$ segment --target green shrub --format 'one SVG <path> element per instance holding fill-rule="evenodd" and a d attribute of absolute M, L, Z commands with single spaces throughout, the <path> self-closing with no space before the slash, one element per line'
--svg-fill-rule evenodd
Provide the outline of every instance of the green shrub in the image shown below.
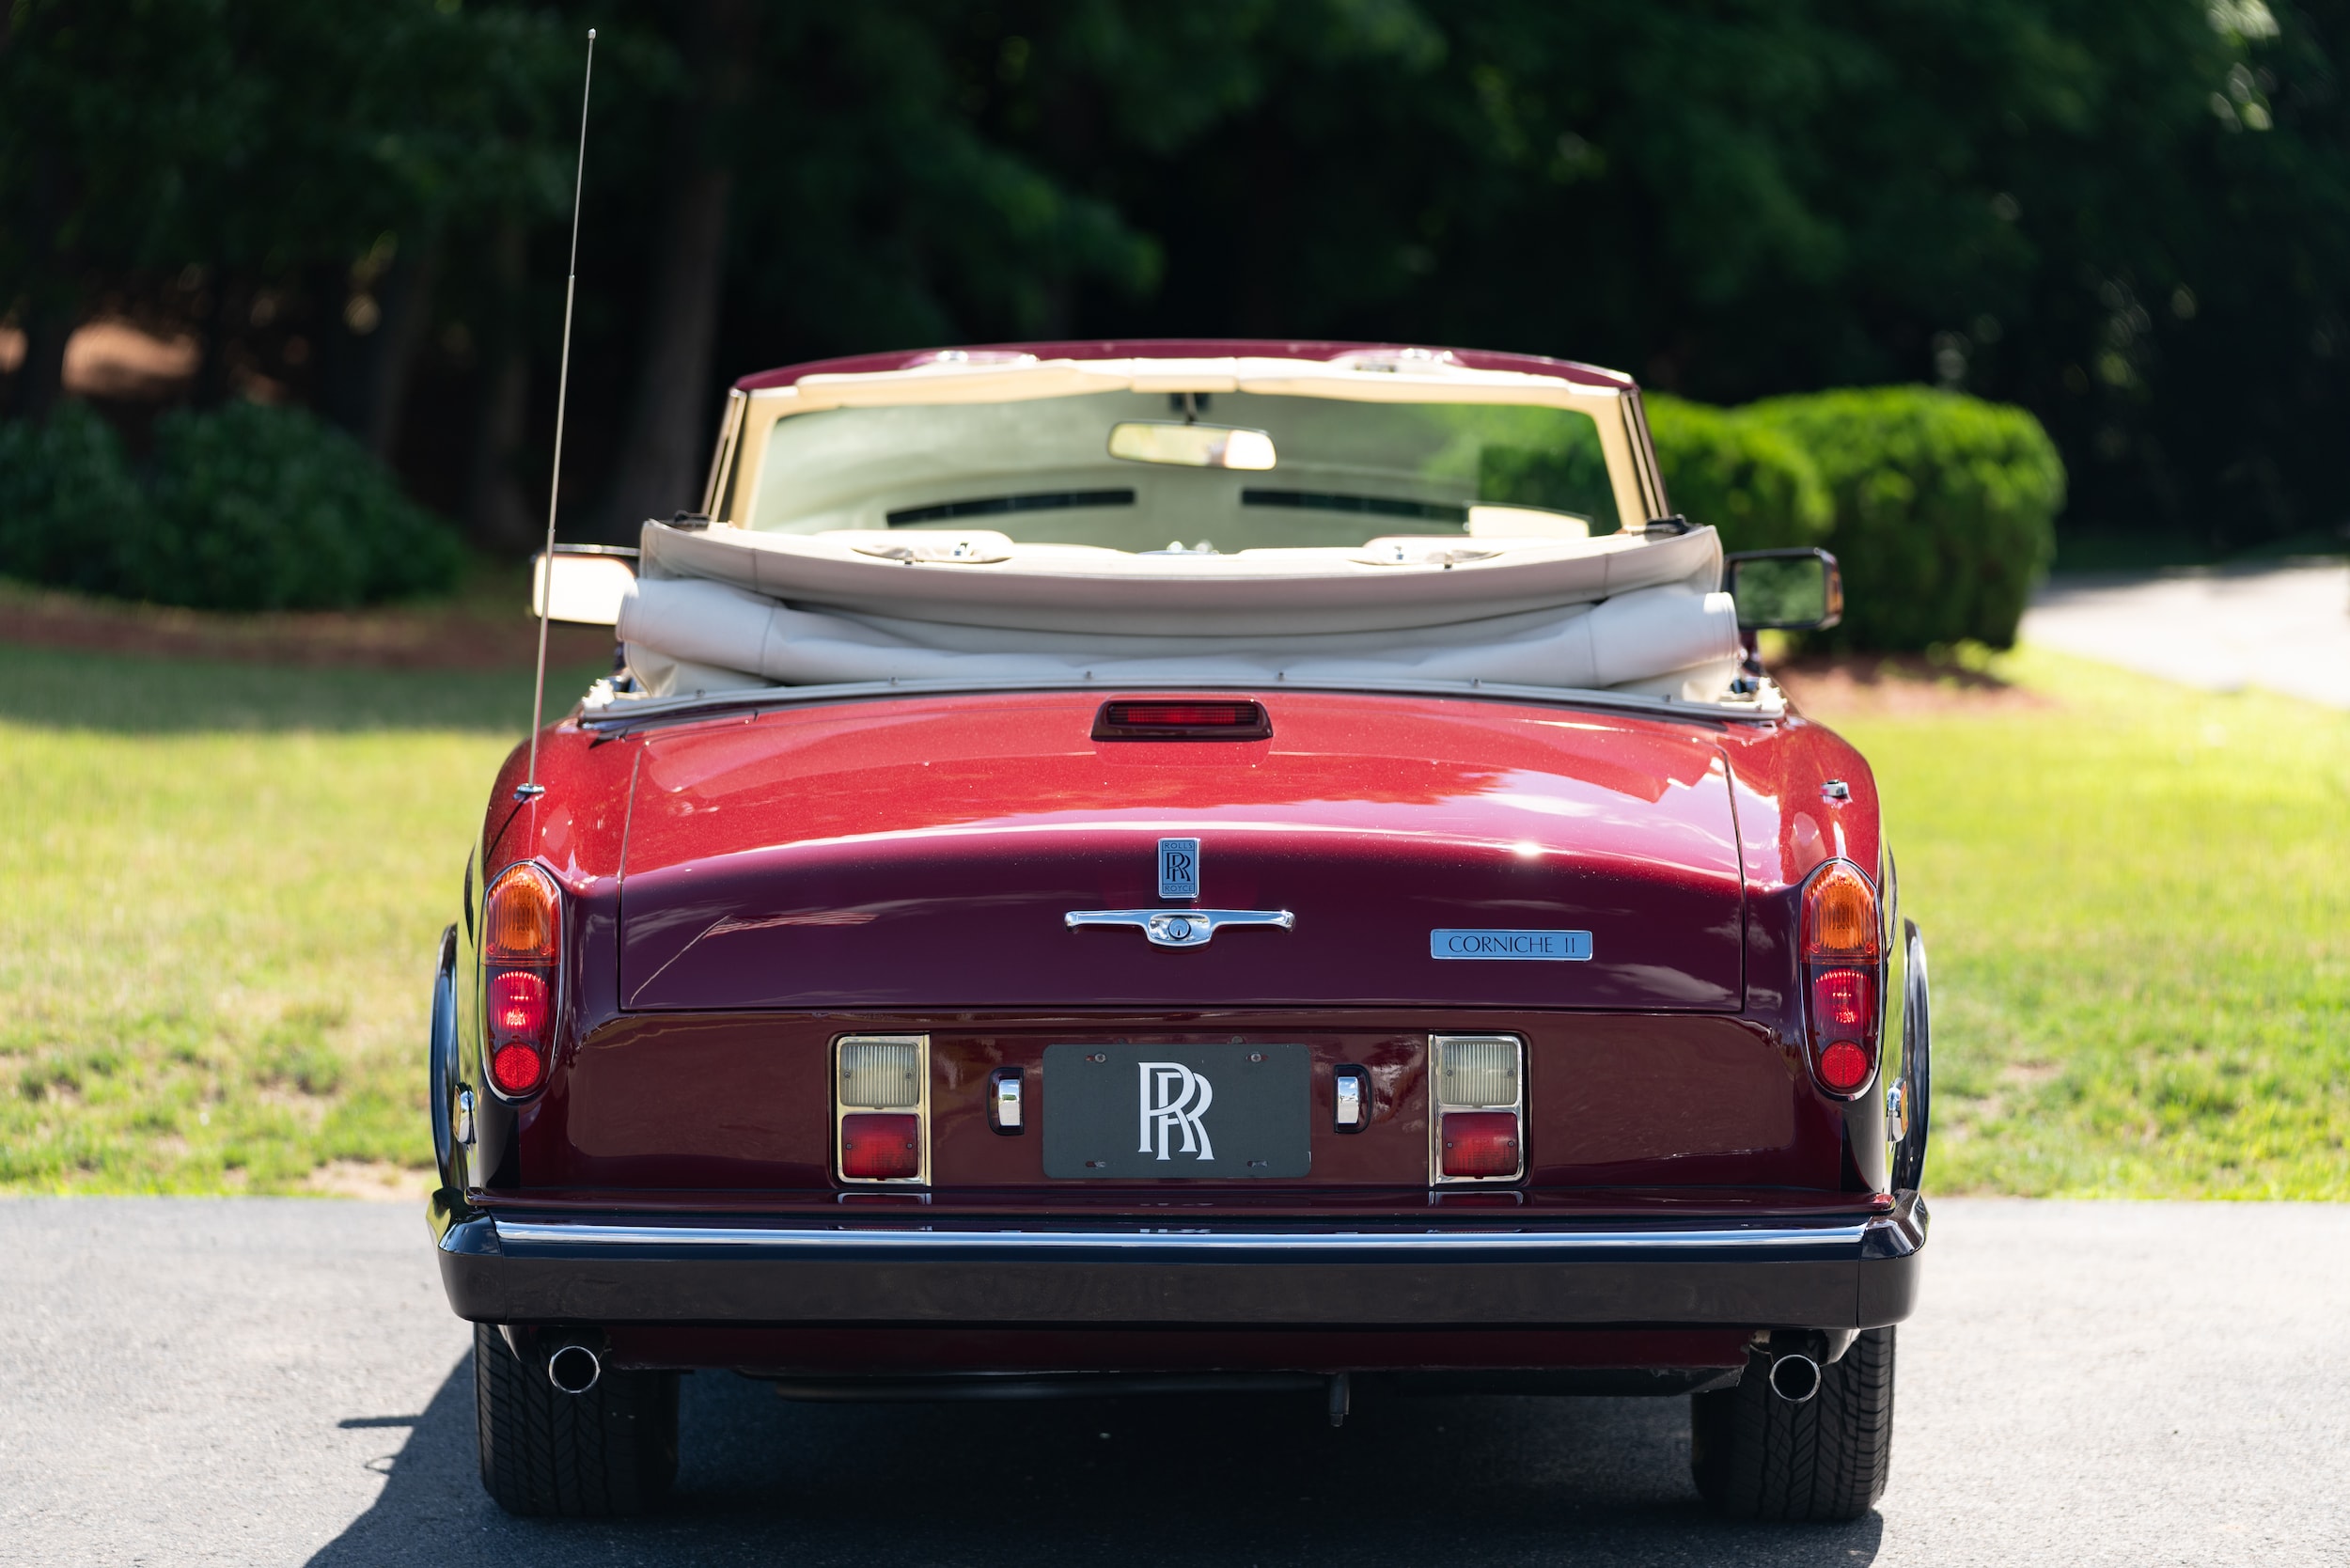
<path fill-rule="evenodd" d="M 91 592 L 109 592 L 118 573 L 122 527 L 145 506 L 115 431 L 84 403 L 61 403 L 45 425 L 19 421 L 0 422 L 0 574 Z"/>
<path fill-rule="evenodd" d="M 350 436 L 302 411 L 238 402 L 212 411 L 173 413 L 159 421 L 154 458 L 143 476 L 129 468 L 110 430 L 80 404 L 62 405 L 45 429 L 0 426 L 0 572 L 39 582 L 152 603 L 235 610 L 342 607 L 449 589 L 462 568 L 462 547 L 452 530 L 401 495 L 393 478 Z"/>
<path fill-rule="evenodd" d="M 2056 449 L 2034 416 L 2021 409 L 1918 386 L 1834 391 L 1770 400 L 1739 409 L 1737 417 L 1783 433 L 1808 452 L 1834 499 L 1834 530 L 1825 542 L 1840 557 L 1846 591 L 1845 620 L 1822 639 L 1833 647 L 1910 651 L 1971 639 L 1999 648 L 2011 647 L 2029 593 L 2054 555 L 2054 518 L 2064 503 L 2065 473 Z"/>
<path fill-rule="evenodd" d="M 1650 427 L 1667 492 L 1674 510 L 1697 524 L 1715 525 L 1727 551 L 1825 544 L 1835 522 L 1833 501 L 1810 454 L 1782 430 L 1747 416 L 1744 411 L 1722 409 L 1660 395 L 1645 400 Z"/>

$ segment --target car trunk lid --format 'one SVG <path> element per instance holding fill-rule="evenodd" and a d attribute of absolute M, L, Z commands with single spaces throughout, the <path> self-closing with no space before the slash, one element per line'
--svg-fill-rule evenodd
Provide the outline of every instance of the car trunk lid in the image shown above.
<path fill-rule="evenodd" d="M 1136 1007 L 1438 1005 L 1735 1011 L 1742 1001 L 1742 893 L 1726 761 L 1706 726 L 1496 701 L 1279 692 L 1261 695 L 1273 721 L 1270 740 L 1182 742 L 1093 739 L 1098 698 L 1073 694 L 909 698 L 784 709 L 651 734 L 638 774 L 623 873 L 620 994 L 629 1010 L 848 1009 L 894 1011 Z M 1229 927 L 1195 947 L 1156 946 L 1137 925 L 1070 926 L 1070 914 L 1192 909 L 1290 913 L 1292 924 Z M 1160 896 L 1161 839 L 1198 839 L 1198 899 Z"/>

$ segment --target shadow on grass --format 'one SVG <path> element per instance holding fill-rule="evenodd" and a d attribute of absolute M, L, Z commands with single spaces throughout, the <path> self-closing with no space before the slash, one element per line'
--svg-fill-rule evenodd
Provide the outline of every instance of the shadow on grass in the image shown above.
<path fill-rule="evenodd" d="M 478 671 L 411 671 L 326 667 L 286 667 L 249 664 L 102 654 L 0 644 L 0 721 L 54 729 L 146 734 L 169 732 L 426 729 L 478 731 L 523 737 L 529 727 L 532 680 L 528 667 Z M 608 664 L 551 668 L 547 686 L 550 717 L 565 711 L 593 680 L 608 671 Z"/>
<path fill-rule="evenodd" d="M 485 1498 L 477 1480 L 470 1357 L 460 1362 L 415 1423 L 376 1505 L 310 1560 L 313 1568 L 439 1564 L 458 1556 L 524 1568 L 666 1560 L 709 1564 L 932 1562 L 1033 1565 L 1121 1560 L 1230 1565 L 1345 1561 L 1352 1568 L 1452 1561 L 1864 1565 L 1877 1558 L 1884 1529 L 1877 1514 L 1845 1527 L 1738 1527 L 1705 1513 L 1687 1480 L 1687 1405 L 1682 1400 L 1362 1399 L 1342 1431 L 1327 1427 L 1318 1396 L 1280 1396 L 918 1405 L 807 1405 L 780 1401 L 763 1384 L 709 1372 L 683 1380 L 679 1483 L 667 1506 L 650 1517 L 604 1523 L 510 1519 Z"/>

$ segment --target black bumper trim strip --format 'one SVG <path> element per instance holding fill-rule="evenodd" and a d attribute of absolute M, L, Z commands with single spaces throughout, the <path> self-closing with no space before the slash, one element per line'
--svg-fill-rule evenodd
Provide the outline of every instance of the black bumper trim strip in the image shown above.
<path fill-rule="evenodd" d="M 1838 1224 L 1437 1231 L 1042 1228 L 776 1227 L 462 1217 L 434 1200 L 444 1284 L 459 1314 L 478 1321 L 1069 1325 L 1458 1326 L 1596 1325 L 1872 1326 L 1908 1315 L 1928 1217 L 1917 1195 L 1904 1193 L 1890 1215 Z"/>

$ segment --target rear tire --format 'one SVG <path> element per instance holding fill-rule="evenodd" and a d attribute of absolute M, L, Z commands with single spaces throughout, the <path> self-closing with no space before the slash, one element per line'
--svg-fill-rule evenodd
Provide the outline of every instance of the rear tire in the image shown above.
<path fill-rule="evenodd" d="M 1692 1470 L 1700 1493 L 1715 1510 L 1730 1517 L 1759 1520 L 1846 1521 L 1864 1516 L 1883 1495 L 1888 1474 L 1894 1402 L 1895 1332 L 1890 1326 L 1860 1331 L 1841 1359 L 1822 1368 L 1818 1392 L 1804 1403 L 1792 1403 L 1771 1392 L 1768 1359 L 1757 1352 L 1735 1388 L 1692 1396 Z"/>
<path fill-rule="evenodd" d="M 588 1392 L 571 1396 L 554 1388 L 541 1370 L 517 1359 L 495 1326 L 476 1324 L 475 1371 L 479 1465 L 482 1486 L 503 1510 L 523 1516 L 588 1517 L 639 1513 L 660 1502 L 675 1477 L 678 1448 L 678 1373 L 605 1370 Z"/>

